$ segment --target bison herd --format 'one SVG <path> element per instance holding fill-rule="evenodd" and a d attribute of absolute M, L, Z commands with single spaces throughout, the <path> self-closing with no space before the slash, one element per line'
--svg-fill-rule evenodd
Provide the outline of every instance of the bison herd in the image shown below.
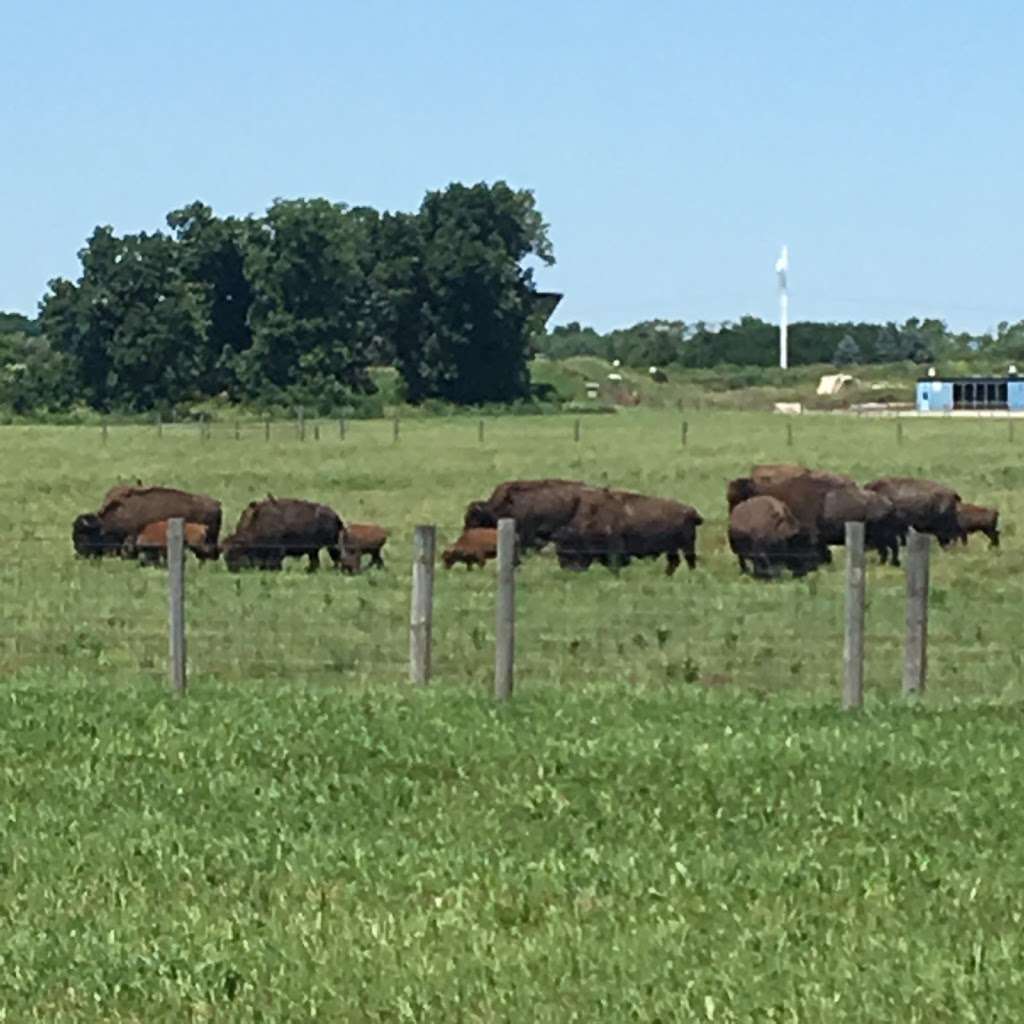
<path fill-rule="evenodd" d="M 899 550 L 910 528 L 935 535 L 943 547 L 976 531 L 986 533 L 994 547 L 999 542 L 998 511 L 962 502 L 959 495 L 944 485 L 916 478 L 885 477 L 862 486 L 847 476 L 793 465 L 761 465 L 727 484 L 728 540 L 742 571 L 760 578 L 777 577 L 784 569 L 799 577 L 831 560 L 830 547 L 844 543 L 846 521 L 863 522 L 867 547 L 878 551 L 882 563 L 899 564 Z M 139 484 L 112 487 L 96 512 L 79 515 L 72 524 L 72 543 L 79 557 L 97 557 L 113 553 L 148 564 L 166 564 L 168 519 L 183 518 L 185 546 L 203 561 L 222 557 L 230 572 L 248 568 L 280 570 L 285 557 L 308 557 L 310 572 L 319 568 L 320 552 L 325 550 L 336 568 L 348 573 L 361 572 L 365 555 L 371 566 L 383 567 L 381 553 L 389 532 L 376 524 L 346 524 L 332 508 L 312 501 L 268 496 L 245 507 L 233 532 L 221 541 L 222 505 L 210 496 Z M 667 574 L 672 575 L 684 559 L 691 570 L 697 565 L 696 536 L 703 519 L 695 508 L 679 501 L 569 479 L 514 480 L 499 484 L 487 499 L 471 502 L 465 511 L 462 535 L 441 554 L 444 566 L 482 566 L 497 555 L 497 522 L 504 517 L 515 520 L 517 554 L 553 545 L 560 567 L 582 572 L 596 562 L 616 571 L 636 559 L 665 557 Z"/>

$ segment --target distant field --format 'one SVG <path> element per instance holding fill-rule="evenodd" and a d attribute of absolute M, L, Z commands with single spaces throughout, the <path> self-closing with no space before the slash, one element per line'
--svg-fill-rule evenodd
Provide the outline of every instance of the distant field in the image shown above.
<path fill-rule="evenodd" d="M 405 421 L 395 444 L 390 422 L 321 424 L 319 442 L 278 425 L 269 444 L 260 425 L 216 426 L 204 442 L 195 427 L 111 427 L 105 445 L 98 428 L 5 428 L 0 577 L 0 801 L 7 817 L 0 841 L 0 1020 L 737 1021 L 1012 1021 L 1024 999 L 1023 903 L 1013 843 L 1021 831 L 1023 657 L 1017 642 L 1024 581 L 1020 536 L 1024 466 L 1004 422 L 907 421 L 899 445 L 893 421 L 687 411 L 688 446 L 680 445 L 681 415 L 640 409 L 584 418 L 578 445 L 570 416 L 490 419 L 481 445 L 475 419 Z M 934 553 L 927 709 L 900 706 L 903 574 L 871 564 L 869 586 L 866 714 L 847 718 L 837 712 L 843 592 L 842 559 L 805 580 L 766 584 L 740 577 L 725 540 L 724 482 L 756 461 L 799 460 L 868 478 L 891 472 L 925 473 L 1002 510 L 1004 545 Z M 685 499 L 703 512 L 698 569 L 667 579 L 659 562 L 571 575 L 546 554 L 526 560 L 519 574 L 517 693 L 509 708 L 492 709 L 493 570 L 437 574 L 434 687 L 411 694 L 405 681 L 412 526 L 433 521 L 444 543 L 457 535 L 464 505 L 504 478 L 567 475 Z M 165 697 L 166 583 L 163 573 L 115 560 L 89 565 L 72 558 L 69 523 L 116 481 L 136 478 L 203 490 L 224 500 L 229 528 L 248 500 L 272 493 L 327 501 L 349 520 L 376 520 L 394 529 L 383 573 L 307 576 L 298 562 L 281 574 L 231 575 L 219 564 L 187 567 L 191 696 L 179 707 Z"/>

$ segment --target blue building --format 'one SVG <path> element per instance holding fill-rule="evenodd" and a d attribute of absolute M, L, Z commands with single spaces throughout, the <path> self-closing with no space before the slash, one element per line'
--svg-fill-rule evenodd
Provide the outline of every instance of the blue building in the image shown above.
<path fill-rule="evenodd" d="M 948 412 L 958 410 L 1024 411 L 1024 379 L 1013 374 L 1003 377 L 936 377 L 920 378 L 917 383 L 916 394 L 916 404 L 918 412 Z"/>

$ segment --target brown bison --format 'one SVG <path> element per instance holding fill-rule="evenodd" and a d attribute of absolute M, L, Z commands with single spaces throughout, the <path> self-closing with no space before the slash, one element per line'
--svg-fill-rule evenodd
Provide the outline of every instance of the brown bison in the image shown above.
<path fill-rule="evenodd" d="M 902 530 L 899 518 L 891 501 L 885 496 L 852 483 L 832 489 L 826 496 L 819 525 L 821 539 L 828 545 L 845 545 L 845 522 L 861 522 L 865 524 L 865 547 L 878 552 L 883 565 L 891 558 L 893 565 L 899 566 L 899 546 Z"/>
<path fill-rule="evenodd" d="M 73 547 L 80 557 L 97 557 L 111 553 L 120 553 L 126 541 L 132 541 L 143 528 L 150 524 L 174 518 L 207 526 L 207 543 L 216 546 L 221 524 L 222 512 L 220 503 L 211 497 L 166 487 L 147 487 L 131 485 L 119 485 L 109 490 L 97 514 L 88 513 L 77 516 L 72 525 Z"/>
<path fill-rule="evenodd" d="M 441 558 L 446 569 L 450 569 L 457 564 L 466 564 L 467 570 L 475 566 L 484 567 L 487 561 L 497 558 L 498 530 L 493 528 L 472 527 L 464 530 L 460 537 L 451 545 L 443 551 Z"/>
<path fill-rule="evenodd" d="M 487 500 L 473 502 L 467 507 L 464 519 L 464 528 L 496 528 L 499 518 L 513 518 L 516 523 L 517 540 L 521 550 L 539 549 L 551 541 L 555 533 L 570 522 L 577 508 L 580 493 L 587 488 L 583 482 L 559 479 L 509 481 L 498 485 Z"/>
<path fill-rule="evenodd" d="M 359 573 L 362 569 L 362 557 L 369 554 L 371 567 L 383 568 L 384 564 L 381 555 L 381 551 L 389 536 L 389 531 L 377 524 L 349 523 L 343 529 L 343 552 L 341 564 L 342 569 L 349 573 Z"/>
<path fill-rule="evenodd" d="M 559 564 L 565 569 L 586 570 L 596 560 L 614 570 L 629 563 L 632 558 L 656 558 L 663 554 L 666 558 L 666 573 L 671 576 L 680 564 L 680 552 L 691 570 L 696 566 L 696 529 L 704 521 L 695 508 L 674 500 L 648 496 L 623 490 L 587 488 L 580 492 L 577 509 L 569 524 L 555 533 L 554 538 Z"/>
<path fill-rule="evenodd" d="M 121 554 L 127 558 L 137 557 L 141 565 L 167 565 L 168 519 L 146 525 L 136 536 L 125 541 Z M 208 526 L 200 523 L 184 522 L 184 544 L 186 549 L 192 551 L 199 560 L 217 560 L 219 553 L 216 544 L 211 544 L 208 539 Z"/>
<path fill-rule="evenodd" d="M 963 544 L 967 544 L 969 534 L 976 532 L 984 533 L 989 539 L 991 547 L 998 547 L 1000 540 L 998 525 L 999 511 L 994 508 L 990 508 L 968 503 L 960 503 L 957 508 L 958 523 L 961 531 L 960 538 Z"/>
<path fill-rule="evenodd" d="M 933 534 L 944 548 L 960 537 L 962 531 L 956 514 L 961 497 L 949 487 L 929 480 L 909 477 L 884 477 L 865 485 L 866 489 L 882 495 L 891 501 L 901 540 L 905 542 L 907 530 L 912 527 L 919 532 Z"/>
<path fill-rule="evenodd" d="M 782 500 L 766 495 L 758 495 L 737 504 L 731 509 L 728 534 L 730 548 L 737 557 L 742 573 L 751 572 L 756 578 L 771 578 L 777 576 L 782 569 L 788 569 L 796 576 L 800 576 L 817 567 L 820 560 L 817 550 L 790 509 Z"/>
<path fill-rule="evenodd" d="M 233 572 L 243 568 L 258 568 L 266 570 L 281 570 L 284 557 L 308 557 L 310 573 L 319 569 L 319 550 L 325 548 L 336 567 L 340 568 L 344 526 L 338 514 L 327 506 L 306 500 L 269 497 L 265 500 L 250 503 L 242 513 L 234 532 L 222 542 L 221 549 L 227 568 Z"/>

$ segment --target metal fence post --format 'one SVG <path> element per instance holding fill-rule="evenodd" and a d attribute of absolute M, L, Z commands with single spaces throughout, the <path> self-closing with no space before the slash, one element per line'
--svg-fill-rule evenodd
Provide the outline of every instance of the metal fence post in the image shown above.
<path fill-rule="evenodd" d="M 906 633 L 903 678 L 903 693 L 908 696 L 924 693 L 927 672 L 927 645 L 930 537 L 911 528 L 908 534 L 906 560 Z"/>
<path fill-rule="evenodd" d="M 172 691 L 178 696 L 184 695 L 187 683 L 186 672 L 185 601 L 184 519 L 173 518 L 168 521 L 167 544 L 169 610 L 169 672 Z"/>
<path fill-rule="evenodd" d="M 410 619 L 410 681 L 417 685 L 424 685 L 429 681 L 431 673 L 433 588 L 436 541 L 436 528 L 432 525 L 415 526 Z"/>
<path fill-rule="evenodd" d="M 842 704 L 844 710 L 859 709 L 863 703 L 864 640 L 865 608 L 865 525 L 861 522 L 845 522 L 846 573 L 846 606 L 843 657 L 844 674 Z"/>
<path fill-rule="evenodd" d="M 514 519 L 504 517 L 498 521 L 496 625 L 495 634 L 495 698 L 499 701 L 507 701 L 513 692 L 514 676 L 515 622 L 515 572 L 516 536 Z"/>

